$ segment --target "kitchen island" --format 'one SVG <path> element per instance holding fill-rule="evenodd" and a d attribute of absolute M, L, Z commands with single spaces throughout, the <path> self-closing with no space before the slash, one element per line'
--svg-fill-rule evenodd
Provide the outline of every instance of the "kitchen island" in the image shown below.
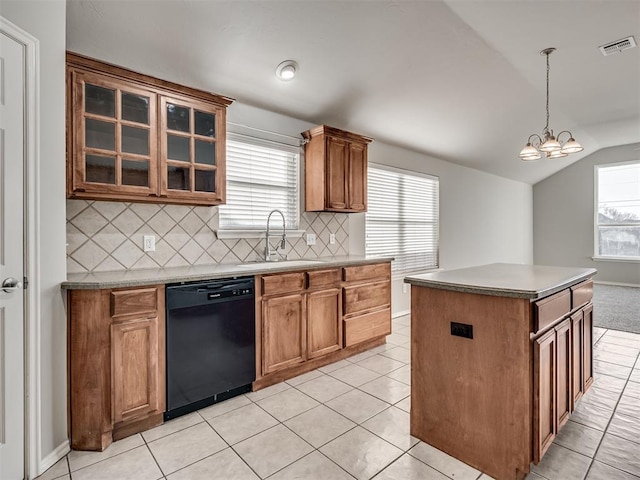
<path fill-rule="evenodd" d="M 522 479 L 529 472 L 531 462 L 538 463 L 583 394 L 593 382 L 592 343 L 593 314 L 592 299 L 594 269 L 508 264 L 493 264 L 483 266 L 417 275 L 404 278 L 411 286 L 411 431 L 412 435 L 499 480 Z"/>

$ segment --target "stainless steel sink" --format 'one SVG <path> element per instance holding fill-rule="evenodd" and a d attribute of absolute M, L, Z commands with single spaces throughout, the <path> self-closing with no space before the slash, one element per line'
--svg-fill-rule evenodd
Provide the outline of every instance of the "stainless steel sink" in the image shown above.
<path fill-rule="evenodd" d="M 238 267 L 251 269 L 254 268 L 275 268 L 304 266 L 308 266 L 325 262 L 318 260 L 282 260 L 280 261 L 273 261 L 265 262 L 267 261 L 245 263 L 237 265 Z"/>

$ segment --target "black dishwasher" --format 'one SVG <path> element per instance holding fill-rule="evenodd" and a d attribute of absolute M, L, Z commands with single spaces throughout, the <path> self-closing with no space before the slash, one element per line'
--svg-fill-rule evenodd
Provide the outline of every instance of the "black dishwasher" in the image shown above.
<path fill-rule="evenodd" d="M 246 277 L 213 281 L 167 285 L 166 290 L 166 373 L 167 409 L 163 419 L 168 420 L 251 390 L 251 384 L 255 379 L 255 320 L 254 277 Z"/>

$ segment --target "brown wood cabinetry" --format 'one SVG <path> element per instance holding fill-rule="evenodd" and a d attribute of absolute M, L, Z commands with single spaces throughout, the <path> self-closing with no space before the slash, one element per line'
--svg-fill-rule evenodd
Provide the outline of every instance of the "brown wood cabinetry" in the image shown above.
<path fill-rule="evenodd" d="M 232 99 L 168 82 L 71 53 L 67 53 L 67 194 L 69 198 L 75 198 L 203 205 L 217 205 L 225 202 L 225 163 L 226 109 Z"/>
<path fill-rule="evenodd" d="M 383 343 L 391 328 L 390 301 L 390 261 L 360 266 L 264 275 L 258 278 L 256 293 L 257 310 L 261 313 L 256 318 L 256 338 L 263 338 L 256 346 L 257 356 L 255 390 L 292 377 Z"/>
<path fill-rule="evenodd" d="M 68 292 L 70 416 L 71 447 L 80 450 L 103 450 L 113 441 L 144 430 L 162 423 L 162 415 L 165 409 L 165 342 L 164 285 L 156 286 L 108 290 L 72 290 Z"/>
<path fill-rule="evenodd" d="M 367 146 L 373 139 L 359 135 L 323 125 L 301 133 L 307 141 L 305 148 L 305 211 L 365 212 L 367 208 Z"/>
<path fill-rule="evenodd" d="M 412 285 L 412 364 L 411 433 L 416 437 L 499 480 L 522 479 L 529 472 L 531 462 L 538 463 L 574 410 L 577 402 L 593 381 L 592 362 L 592 307 L 589 286 L 587 282 L 575 289 L 567 288 L 539 300 L 488 295 Z M 471 338 L 454 329 L 454 323 L 463 323 L 473 328 Z M 345 322 L 345 339 L 350 339 L 349 324 Z"/>

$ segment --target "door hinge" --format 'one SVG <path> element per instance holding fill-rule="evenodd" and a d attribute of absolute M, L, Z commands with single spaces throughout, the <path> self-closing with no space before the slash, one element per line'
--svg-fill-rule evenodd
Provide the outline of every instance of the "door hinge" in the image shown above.
<path fill-rule="evenodd" d="M 25 291 L 28 287 L 29 281 L 28 283 L 28 279 L 25 275 L 23 278 L 23 288 Z"/>

